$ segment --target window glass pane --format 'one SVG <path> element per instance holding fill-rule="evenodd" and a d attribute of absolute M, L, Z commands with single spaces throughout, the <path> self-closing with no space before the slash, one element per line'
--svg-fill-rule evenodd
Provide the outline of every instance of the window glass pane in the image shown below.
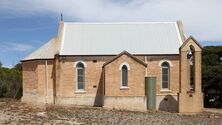
<path fill-rule="evenodd" d="M 83 69 L 78 69 L 78 75 L 83 75 Z"/>
<path fill-rule="evenodd" d="M 167 81 L 168 83 L 168 75 L 163 75 L 162 79 L 163 81 Z"/>
<path fill-rule="evenodd" d="M 169 64 L 167 62 L 163 62 L 165 63 L 162 63 L 162 67 L 165 67 L 163 68 L 168 67 L 169 67 Z"/>
<path fill-rule="evenodd" d="M 83 76 L 78 76 L 78 82 L 83 82 Z"/>
<path fill-rule="evenodd" d="M 168 88 L 168 82 L 163 82 L 162 84 L 162 88 Z"/>
<path fill-rule="evenodd" d="M 79 90 L 83 90 L 84 88 L 84 65 L 82 63 L 78 63 L 77 66 L 77 89 Z"/>
<path fill-rule="evenodd" d="M 167 62 L 164 62 L 162 65 L 162 88 L 169 88 L 169 66 Z"/>
<path fill-rule="evenodd" d="M 168 74 L 168 68 L 162 68 L 162 73 L 164 74 Z"/>
<path fill-rule="evenodd" d="M 128 85 L 127 81 L 128 83 L 128 71 L 126 66 L 124 65 L 122 68 L 122 86 L 128 86 L 127 83 Z"/>
<path fill-rule="evenodd" d="M 77 68 L 82 68 L 83 70 L 84 66 L 82 63 L 78 63 L 77 66 Z"/>
<path fill-rule="evenodd" d="M 127 86 L 127 78 L 126 73 L 123 73 L 123 79 L 122 77 L 123 82 L 122 80 L 123 86 Z"/>
<path fill-rule="evenodd" d="M 84 89 L 83 86 L 83 82 L 78 82 L 78 89 Z"/>

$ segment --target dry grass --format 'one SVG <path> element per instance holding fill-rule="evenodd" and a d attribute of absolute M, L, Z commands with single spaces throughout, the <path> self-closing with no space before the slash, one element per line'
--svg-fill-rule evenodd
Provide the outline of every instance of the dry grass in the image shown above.
<path fill-rule="evenodd" d="M 101 108 L 81 106 L 65 106 L 53 105 L 37 106 L 20 103 L 19 101 L 7 100 L 4 102 L 0 102 L 0 124 L 68 124 L 95 124 L 93 125 L 114 124 L 116 125 L 121 124 L 129 124 L 133 125 L 138 124 L 151 124 L 149 125 L 159 124 L 163 125 L 164 124 L 178 125 L 183 124 L 185 125 L 190 124 L 203 124 L 207 125 L 211 124 L 214 125 L 218 125 L 222 124 L 222 115 L 220 114 L 205 112 L 200 114 L 192 115 L 183 115 L 175 113 L 161 112 L 135 112 L 131 111 L 109 110 Z"/>

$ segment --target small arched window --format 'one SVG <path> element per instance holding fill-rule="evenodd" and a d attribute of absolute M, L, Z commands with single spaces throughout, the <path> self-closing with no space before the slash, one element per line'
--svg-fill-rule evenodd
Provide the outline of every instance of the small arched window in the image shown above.
<path fill-rule="evenodd" d="M 128 69 L 126 65 L 123 65 L 121 69 L 121 71 L 122 75 L 121 73 L 122 79 L 122 85 L 121 83 L 122 87 L 128 87 Z"/>
<path fill-rule="evenodd" d="M 169 70 L 170 72 L 169 65 L 167 62 L 163 62 L 161 66 L 162 68 L 162 89 L 169 89 L 169 80 L 170 78 L 169 73 L 170 73 Z"/>
<path fill-rule="evenodd" d="M 85 69 L 83 63 L 79 62 L 76 67 L 77 71 L 77 90 L 80 91 L 84 91 L 84 88 L 85 84 L 84 86 L 85 82 L 84 84 L 85 80 Z"/>

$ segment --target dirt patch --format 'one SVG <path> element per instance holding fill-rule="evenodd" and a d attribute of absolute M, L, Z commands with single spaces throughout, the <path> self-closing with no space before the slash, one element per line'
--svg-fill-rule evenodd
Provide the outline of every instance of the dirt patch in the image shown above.
<path fill-rule="evenodd" d="M 107 124 L 124 125 L 146 124 L 149 125 L 186 125 L 190 124 L 207 125 L 218 125 L 222 124 L 222 114 L 213 113 L 205 112 L 200 114 L 192 115 L 183 115 L 175 113 L 161 112 L 139 112 L 127 111 L 113 110 L 109 110 L 102 108 L 91 107 L 61 106 L 55 105 L 37 106 L 21 103 L 17 101 L 9 101 L 7 102 L 0 102 L 0 124 L 59 124 L 68 124 L 66 125 L 72 124 L 77 125 L 81 124 L 82 125 L 88 124 L 97 125 L 109 125 Z"/>

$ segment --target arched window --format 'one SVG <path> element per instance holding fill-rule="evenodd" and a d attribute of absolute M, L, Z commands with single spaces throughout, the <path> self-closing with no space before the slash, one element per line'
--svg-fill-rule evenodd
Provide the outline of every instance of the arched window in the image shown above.
<path fill-rule="evenodd" d="M 122 72 L 121 76 L 122 74 L 122 82 L 121 86 L 124 87 L 128 87 L 128 69 L 126 65 L 123 65 L 121 69 L 121 74 Z"/>
<path fill-rule="evenodd" d="M 195 68 L 194 70 L 195 62 L 195 54 L 194 47 L 193 46 L 189 46 L 191 47 L 189 48 L 187 58 L 188 58 L 190 67 L 189 68 L 190 72 L 189 70 L 190 77 L 189 75 L 190 79 L 190 91 L 195 91 L 195 79 L 194 81 L 195 75 Z"/>
<path fill-rule="evenodd" d="M 169 70 L 170 72 L 169 65 L 167 62 L 163 62 L 161 66 L 162 68 L 162 89 L 169 89 L 169 81 L 170 79 L 169 72 L 170 74 Z"/>
<path fill-rule="evenodd" d="M 80 91 L 84 91 L 84 87 L 85 77 L 85 70 L 84 72 L 85 69 L 83 63 L 79 62 L 76 66 L 77 72 L 77 90 Z"/>

